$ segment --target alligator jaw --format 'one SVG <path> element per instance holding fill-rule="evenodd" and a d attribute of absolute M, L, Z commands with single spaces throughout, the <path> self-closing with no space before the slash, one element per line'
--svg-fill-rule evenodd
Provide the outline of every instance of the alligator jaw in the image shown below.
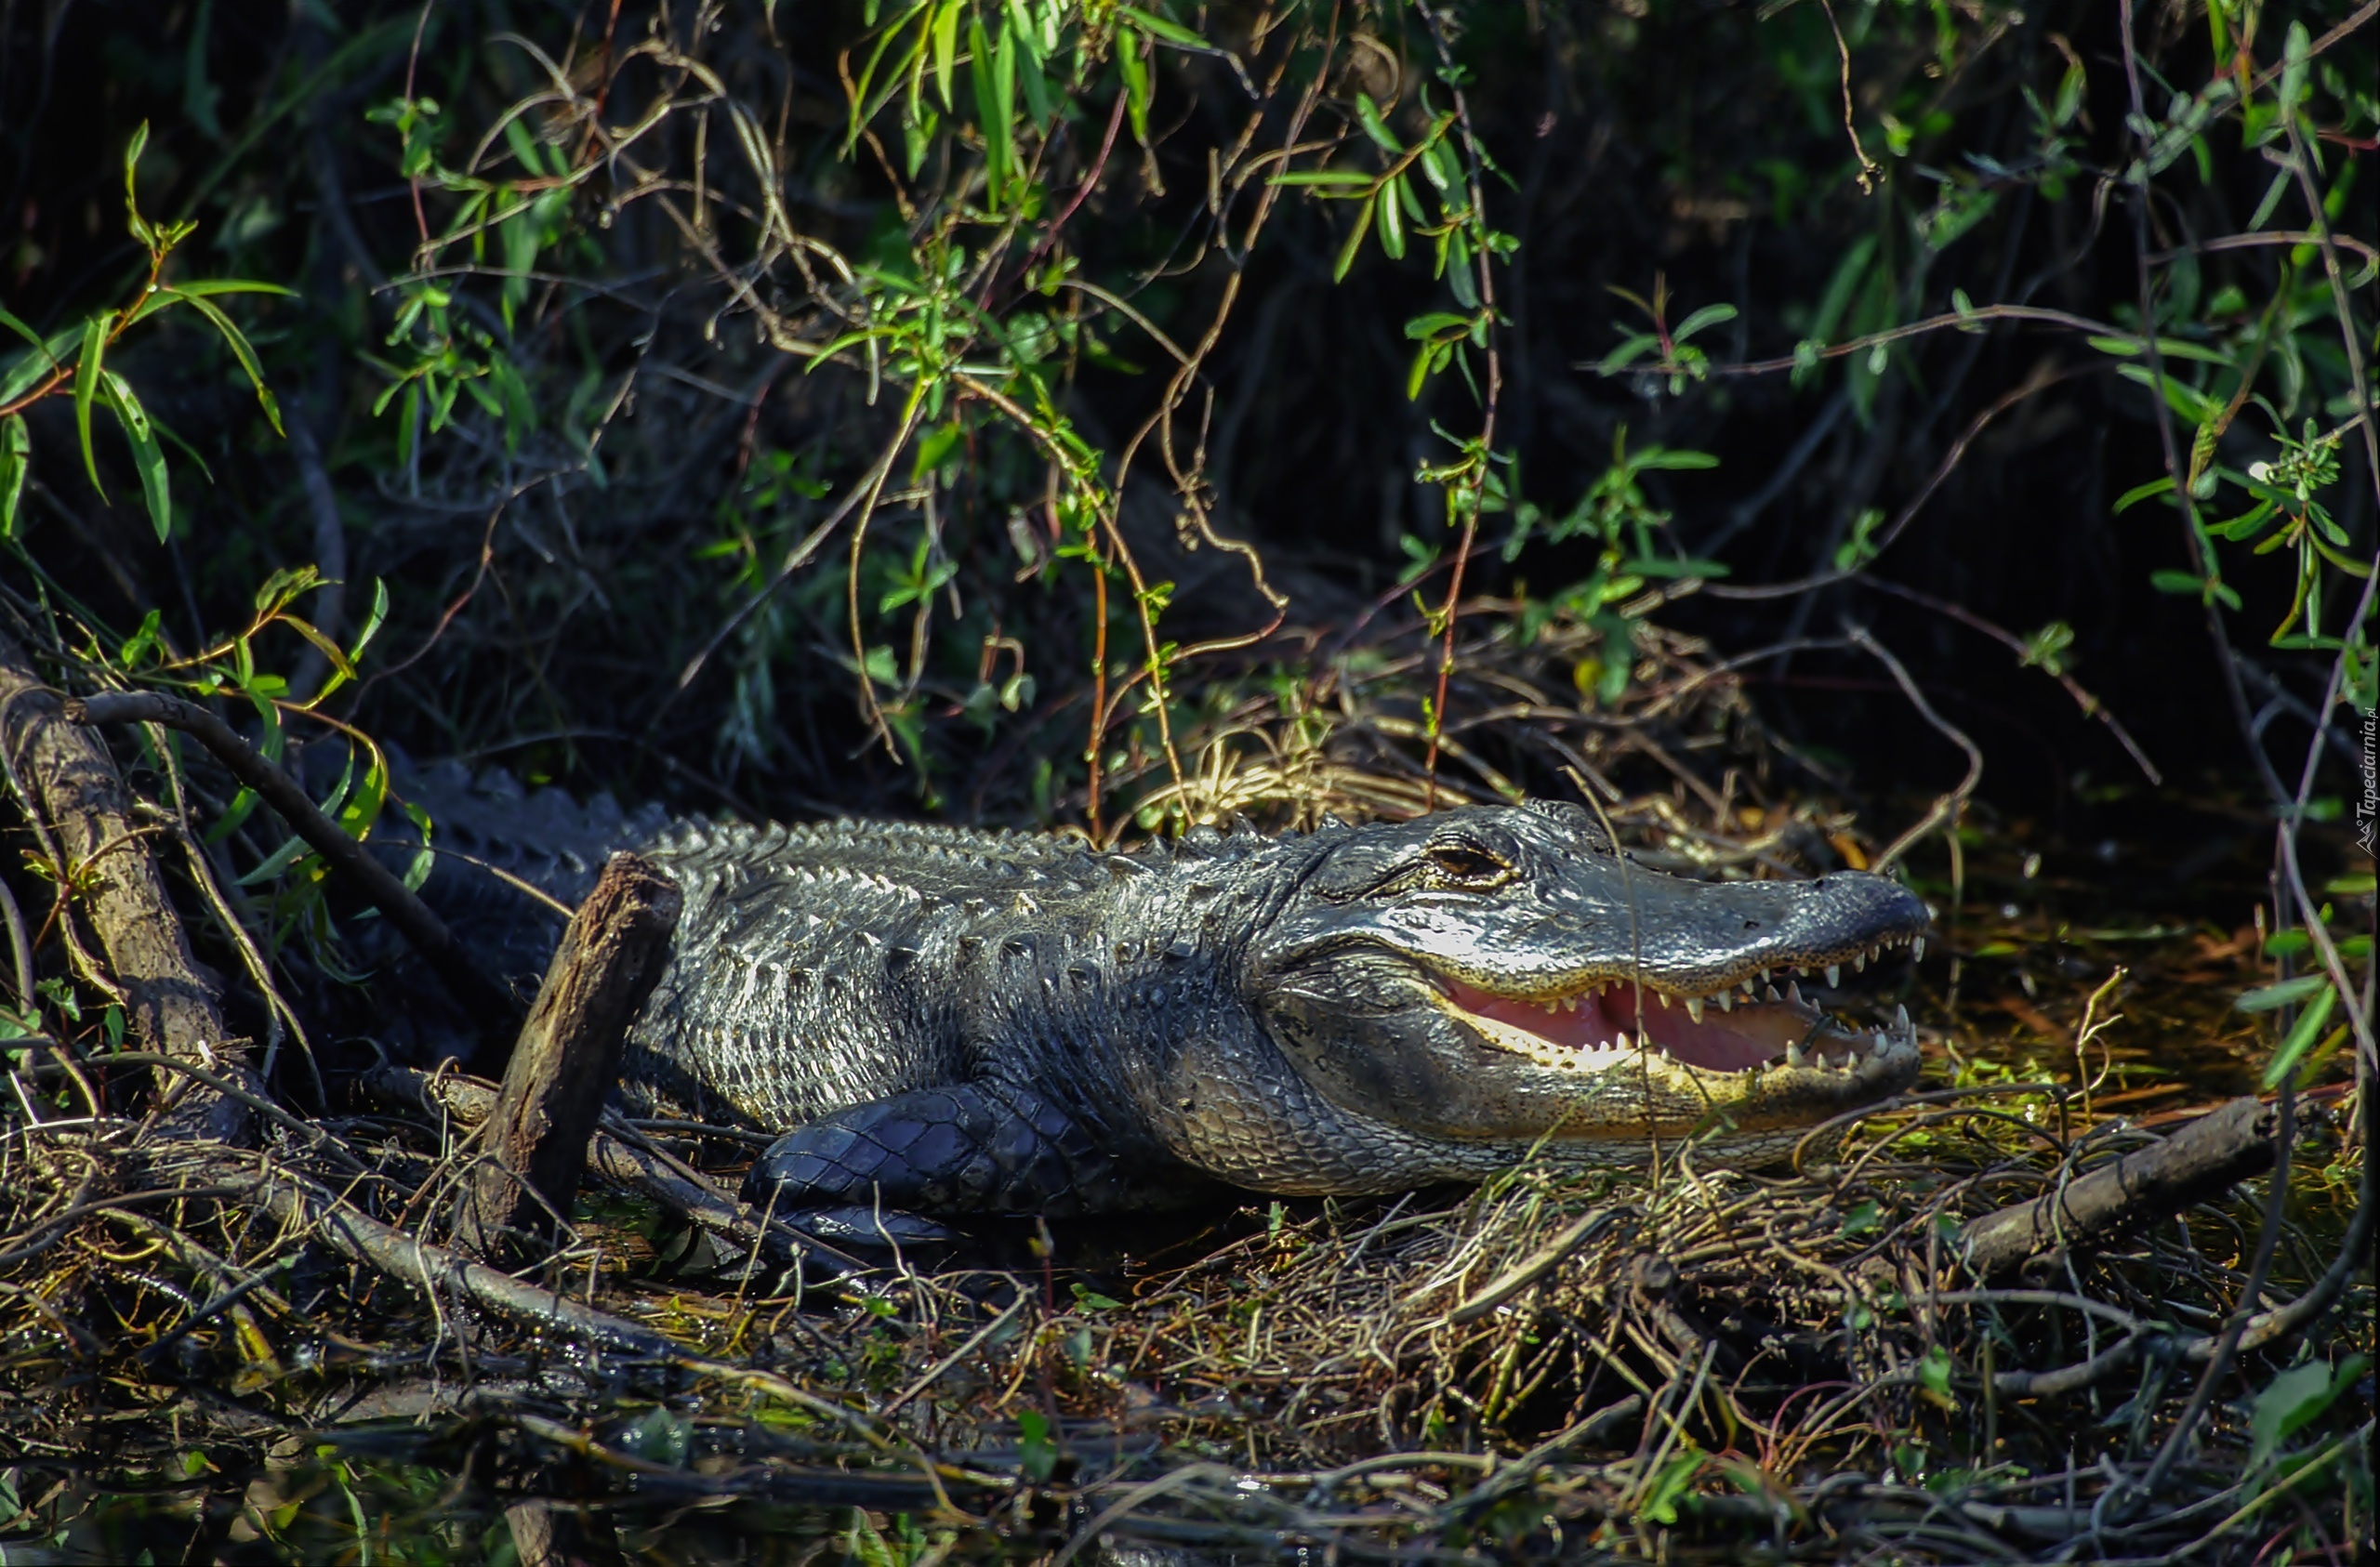
<path fill-rule="evenodd" d="M 1539 1066 L 1566 1073 L 1598 1073 L 1644 1060 L 1718 1078 L 1778 1075 L 1901 1074 L 1914 1060 L 1918 1047 L 1905 1008 L 1892 1030 L 1869 1033 L 1847 1030 L 1802 999 L 1796 983 L 1781 997 L 1770 987 L 1757 1002 L 1751 976 L 1708 994 L 1682 995 L 1639 978 L 1597 978 L 1551 993 L 1509 996 L 1441 975 L 1435 1004 L 1494 1050 L 1522 1057 Z M 1911 939 L 1895 934 L 1847 960 L 1863 968 L 1868 958 Z"/>

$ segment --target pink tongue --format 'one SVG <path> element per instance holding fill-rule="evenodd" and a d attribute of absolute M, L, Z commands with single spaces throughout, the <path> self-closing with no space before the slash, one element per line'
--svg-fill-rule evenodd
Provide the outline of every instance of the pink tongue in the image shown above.
<path fill-rule="evenodd" d="M 1679 1005 L 1665 1008 L 1646 994 L 1642 1033 L 1683 1063 L 1716 1071 L 1738 1072 L 1760 1066 L 1782 1053 L 1787 1041 L 1781 1037 L 1772 1042 L 1765 1036 L 1778 1031 L 1773 1027 L 1733 1028 L 1707 1011 L 1704 1022 L 1695 1022 Z M 1603 1000 L 1620 1026 L 1638 1034 L 1637 997 L 1631 989 L 1617 986 Z M 1799 1033 L 1806 1031 L 1781 1007 L 1763 1007 L 1744 1020 L 1770 1025 L 1781 1020 Z"/>
<path fill-rule="evenodd" d="M 1620 1026 L 1609 1019 L 1595 997 L 1581 998 L 1575 1012 L 1560 1005 L 1549 1015 L 1543 1005 L 1499 996 L 1456 982 L 1449 985 L 1450 999 L 1463 1010 L 1536 1035 L 1562 1047 L 1587 1051 L 1611 1046 Z"/>

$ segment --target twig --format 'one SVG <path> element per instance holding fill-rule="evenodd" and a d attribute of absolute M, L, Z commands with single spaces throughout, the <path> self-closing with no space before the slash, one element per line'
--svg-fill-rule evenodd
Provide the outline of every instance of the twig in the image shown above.
<path fill-rule="evenodd" d="M 1984 758 L 1979 749 L 1967 735 L 1938 715 L 1899 661 L 1863 627 L 1846 625 L 1846 639 L 1884 664 L 1903 691 L 1929 725 L 1961 748 L 1969 759 L 1968 772 L 1952 791 L 1937 797 L 1923 818 L 1905 831 L 1872 863 L 1872 868 L 1882 872 L 1942 822 L 1951 819 L 1974 790 L 1983 771 Z"/>

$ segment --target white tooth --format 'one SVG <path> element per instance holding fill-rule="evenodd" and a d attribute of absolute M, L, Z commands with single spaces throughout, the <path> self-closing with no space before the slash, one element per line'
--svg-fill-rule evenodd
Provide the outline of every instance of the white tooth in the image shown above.
<path fill-rule="evenodd" d="M 1559 1009 L 1559 1001 L 1549 1001 L 1543 1005 L 1547 1015 L 1552 1016 L 1556 1014 Z"/>
<path fill-rule="evenodd" d="M 1610 1047 L 1619 1050 L 1626 1051 L 1632 1047 L 1630 1036 L 1626 1030 L 1620 1030 L 1617 1034 Z"/>
<path fill-rule="evenodd" d="M 1740 982 L 1740 987 L 1746 998 L 1754 998 L 1756 994 L 1752 979 L 1747 978 Z"/>
<path fill-rule="evenodd" d="M 1895 1031 L 1897 1035 L 1906 1038 L 1913 1038 L 1913 1030 L 1908 1010 L 1905 1005 L 1900 1005 L 1897 1010 Z"/>
<path fill-rule="evenodd" d="M 1873 1042 L 1871 1048 L 1871 1057 L 1881 1058 L 1885 1054 L 1888 1043 L 1886 1034 L 1879 1030 L 1873 1036 Z"/>
<path fill-rule="evenodd" d="M 1768 968 L 1763 967 L 1759 973 L 1760 980 L 1765 984 L 1771 981 L 1771 972 Z"/>
<path fill-rule="evenodd" d="M 1715 998 L 1723 1012 L 1731 1013 L 1735 1003 L 1735 994 L 1731 991 L 1722 991 Z"/>
<path fill-rule="evenodd" d="M 1805 1005 L 1799 990 L 1797 981 L 1789 981 L 1786 999 L 1789 1004 L 1797 1007 L 1802 1007 Z"/>
<path fill-rule="evenodd" d="M 1664 1009 L 1668 1009 L 1672 1005 L 1671 998 L 1667 994 L 1656 992 L 1661 1006 Z"/>
<path fill-rule="evenodd" d="M 1770 1004 L 1777 1004 L 1782 999 L 1773 984 L 1766 987 L 1765 993 L 1765 1001 Z"/>
<path fill-rule="evenodd" d="M 1856 972 L 1864 972 L 1865 964 L 1867 960 L 1867 955 L 1863 954 L 1855 957 L 1853 965 Z"/>
<path fill-rule="evenodd" d="M 1911 943 L 1912 962 L 1922 962 L 1924 955 L 1925 945 L 1924 940 L 1921 937 L 1913 940 Z"/>
<path fill-rule="evenodd" d="M 1702 1021 L 1703 1003 L 1702 998 L 1686 998 L 1685 1006 L 1691 1021 L 1699 1024 Z"/>
<path fill-rule="evenodd" d="M 1839 988 L 1840 981 L 1840 965 L 1828 965 L 1826 970 L 1826 977 L 1830 988 Z"/>
<path fill-rule="evenodd" d="M 1800 1045 L 1796 1042 L 1789 1042 L 1785 1055 L 1786 1062 L 1789 1067 L 1798 1069 L 1804 1067 L 1805 1060 Z"/>

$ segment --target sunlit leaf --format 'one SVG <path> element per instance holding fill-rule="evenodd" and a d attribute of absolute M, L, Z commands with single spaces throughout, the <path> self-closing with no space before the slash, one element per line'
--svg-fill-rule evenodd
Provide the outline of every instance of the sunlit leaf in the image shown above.
<path fill-rule="evenodd" d="M 11 415 L 0 421 L 0 539 L 14 538 L 20 498 L 30 468 L 30 434 L 21 415 Z"/>
<path fill-rule="evenodd" d="M 89 480 L 104 500 L 106 494 L 96 468 L 91 426 L 91 409 L 101 385 L 102 362 L 109 329 L 117 313 L 111 310 L 93 316 L 85 323 L 73 396 L 78 436 Z"/>
<path fill-rule="evenodd" d="M 150 418 L 127 382 L 115 371 L 103 371 L 104 396 L 127 438 L 158 540 L 164 543 L 170 531 L 172 518 L 169 480 L 165 458 Z"/>
<path fill-rule="evenodd" d="M 1359 209 L 1355 220 L 1342 245 L 1335 260 L 1332 274 L 1334 283 L 1342 280 L 1353 265 L 1367 230 L 1371 226 L 1377 194 L 1367 198 Z"/>

